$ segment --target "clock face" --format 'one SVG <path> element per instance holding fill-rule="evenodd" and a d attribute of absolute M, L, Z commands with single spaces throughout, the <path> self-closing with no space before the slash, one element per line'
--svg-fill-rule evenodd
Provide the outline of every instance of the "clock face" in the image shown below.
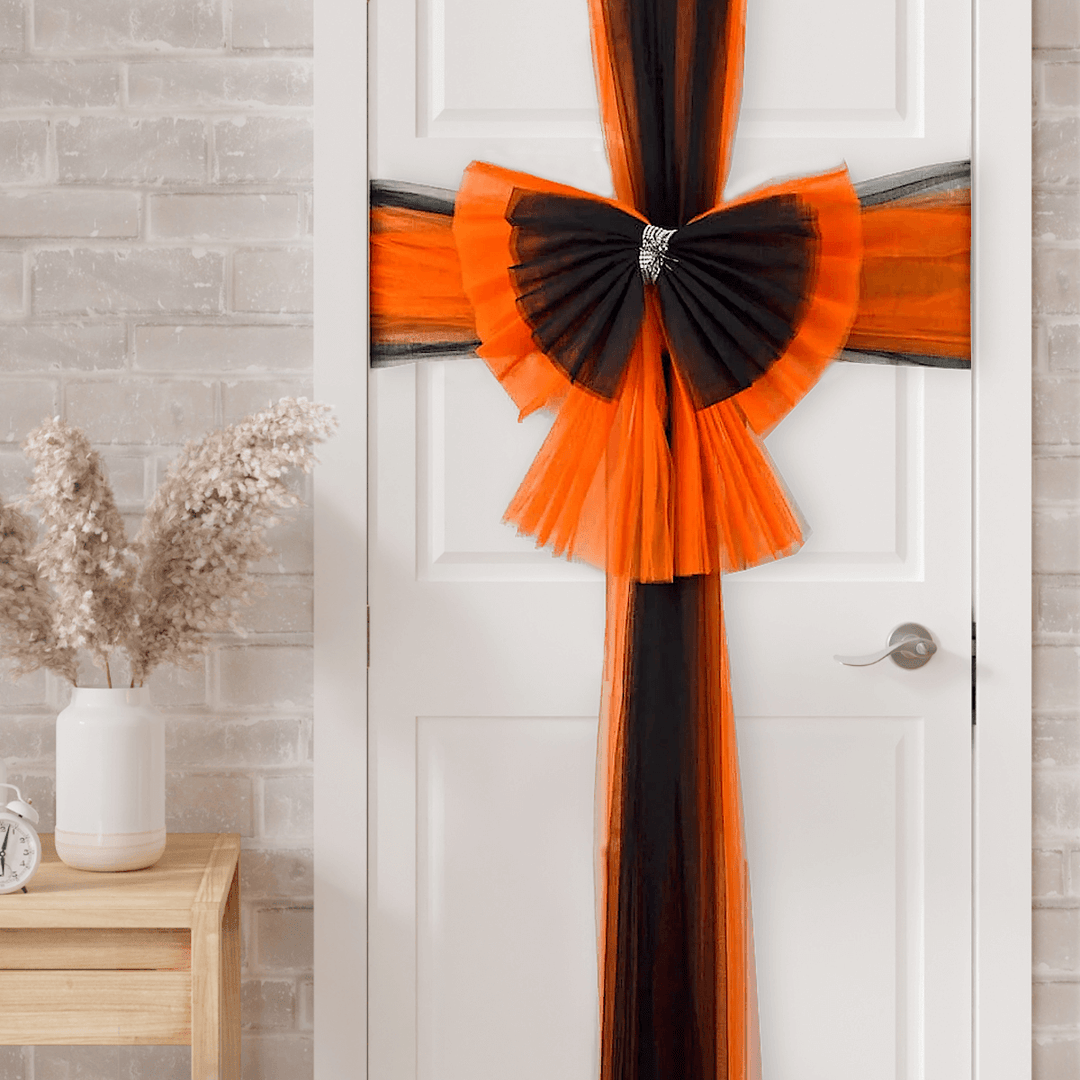
<path fill-rule="evenodd" d="M 22 888 L 30 880 L 37 868 L 41 853 L 40 842 L 36 831 L 26 822 L 16 815 L 0 812 L 0 894 L 12 892 Z"/>

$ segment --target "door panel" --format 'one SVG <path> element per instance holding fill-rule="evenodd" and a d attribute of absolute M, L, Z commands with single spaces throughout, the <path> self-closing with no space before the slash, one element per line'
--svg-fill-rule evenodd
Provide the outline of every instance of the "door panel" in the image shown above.
<path fill-rule="evenodd" d="M 501 522 L 505 509 L 546 436 L 551 418 L 537 412 L 520 424 L 505 392 L 480 360 L 420 366 L 417 374 L 418 492 L 417 512 L 419 577 L 435 581 L 602 581 L 602 572 L 582 564 L 557 560 Z"/>
<path fill-rule="evenodd" d="M 596 717 L 424 717 L 417 724 L 417 955 L 418 1077 L 506 1075 L 508 1064 L 521 1080 L 590 1080 L 597 1050 L 594 1019 L 597 1012 L 593 910 L 576 902 L 592 890 L 593 757 L 597 732 Z M 537 805 L 548 806 L 543 818 L 534 813 Z"/>
<path fill-rule="evenodd" d="M 970 1074 L 970 381 L 968 372 L 837 364 L 766 442 L 811 531 L 797 556 L 725 579 L 724 593 L 745 791 L 766 1080 L 950 1080 Z M 458 360 L 373 372 L 371 390 L 371 1074 L 374 1080 L 502 1080 L 506 1075 L 592 1077 L 596 1067 L 596 991 L 591 806 L 603 636 L 604 586 L 597 570 L 552 559 L 500 521 L 551 421 L 536 415 L 523 422 L 480 360 Z M 584 0 L 373 0 L 372 176 L 453 187 L 474 157 L 609 194 L 589 59 Z M 969 10 L 963 0 L 749 0 L 745 96 L 729 194 L 765 180 L 848 162 L 854 180 L 970 155 Z M 832 654 L 876 651 L 897 623 L 915 620 L 933 630 L 941 649 L 924 670 L 840 667 Z"/>
<path fill-rule="evenodd" d="M 829 1080 L 835 1077 L 884 1077 L 911 1075 L 905 1064 L 919 1055 L 919 1029 L 909 1018 L 918 1014 L 921 983 L 923 823 L 920 794 L 923 789 L 924 720 L 912 717 L 772 717 L 743 724 L 740 734 L 742 774 L 749 788 L 784 792 L 784 799 L 754 800 L 746 826 L 754 876 L 754 910 L 758 972 L 771 1006 L 762 1016 L 763 1075 Z M 833 972 L 825 994 L 820 976 Z M 843 934 L 822 931 L 842 925 Z"/>

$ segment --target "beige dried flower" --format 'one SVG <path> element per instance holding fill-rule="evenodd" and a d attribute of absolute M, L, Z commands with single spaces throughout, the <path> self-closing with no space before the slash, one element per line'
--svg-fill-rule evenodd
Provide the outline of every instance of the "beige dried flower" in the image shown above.
<path fill-rule="evenodd" d="M 309 471 L 314 463 L 313 445 L 327 437 L 336 425 L 325 406 L 287 397 L 270 409 L 188 445 L 172 466 L 152 501 L 135 542 L 140 564 L 135 589 L 136 620 L 125 631 L 124 642 L 131 659 L 133 683 L 141 684 L 154 667 L 165 662 L 188 667 L 208 647 L 211 635 L 236 629 L 238 606 L 247 604 L 259 589 L 249 567 L 270 552 L 263 538 L 264 529 L 277 522 L 276 512 L 299 501 L 286 487 L 285 478 L 289 468 Z"/>
<path fill-rule="evenodd" d="M 77 651 L 84 647 L 111 678 L 109 655 L 118 645 L 129 652 L 133 685 L 140 685 L 159 663 L 189 664 L 210 645 L 213 635 L 236 629 L 237 609 L 261 589 L 249 568 L 270 553 L 262 533 L 277 521 L 276 512 L 299 501 L 284 482 L 289 469 L 309 471 L 315 461 L 313 447 L 337 427 L 328 407 L 286 398 L 271 408 L 187 446 L 156 493 L 134 544 L 127 543 L 124 526 L 98 457 L 82 432 L 55 418 L 44 422 L 23 445 L 35 464 L 28 500 L 39 507 L 43 534 L 34 550 L 32 523 L 15 508 L 0 506 L 0 647 L 14 659 L 16 676 L 46 665 L 75 683 Z"/>
<path fill-rule="evenodd" d="M 39 578 L 36 563 L 32 555 L 34 531 L 31 521 L 17 509 L 0 503 L 0 649 L 14 661 L 12 676 L 18 677 L 44 666 L 74 683 L 76 679 L 76 654 L 74 649 L 60 645 L 54 628 L 53 599 Z"/>
<path fill-rule="evenodd" d="M 132 592 L 135 565 L 122 520 L 98 456 L 83 433 L 55 417 L 46 421 L 27 438 L 23 448 L 36 464 L 28 499 L 39 508 L 43 533 L 36 552 L 39 573 L 52 587 L 56 595 L 54 630 L 61 648 L 88 649 L 96 665 L 108 671 L 109 653 L 127 633 L 135 616 Z"/>

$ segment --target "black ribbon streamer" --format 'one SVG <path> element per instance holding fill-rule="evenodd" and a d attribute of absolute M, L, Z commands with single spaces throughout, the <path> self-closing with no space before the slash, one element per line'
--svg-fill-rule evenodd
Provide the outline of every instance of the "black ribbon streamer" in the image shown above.
<path fill-rule="evenodd" d="M 536 343 L 573 381 L 606 399 L 614 397 L 644 316 L 646 287 L 657 289 L 668 349 L 689 385 L 698 409 L 713 405 L 749 386 L 783 355 L 796 332 L 814 288 L 818 236 L 813 208 L 793 195 L 777 195 L 710 212 L 678 228 L 670 238 L 656 283 L 646 283 L 639 262 L 645 223 L 612 204 L 593 199 L 517 189 L 507 209 L 516 264 L 510 270 L 519 308 Z"/>

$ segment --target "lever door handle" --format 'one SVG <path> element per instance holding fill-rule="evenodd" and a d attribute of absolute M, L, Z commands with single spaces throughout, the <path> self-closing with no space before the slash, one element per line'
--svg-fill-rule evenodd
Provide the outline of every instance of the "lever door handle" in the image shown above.
<path fill-rule="evenodd" d="M 835 655 L 834 659 L 840 663 L 849 666 L 869 666 L 889 657 L 899 666 L 908 669 L 920 668 L 927 663 L 938 649 L 928 629 L 918 624 L 906 623 L 895 628 L 890 635 L 887 646 L 878 652 L 863 656 L 847 656 Z"/>

